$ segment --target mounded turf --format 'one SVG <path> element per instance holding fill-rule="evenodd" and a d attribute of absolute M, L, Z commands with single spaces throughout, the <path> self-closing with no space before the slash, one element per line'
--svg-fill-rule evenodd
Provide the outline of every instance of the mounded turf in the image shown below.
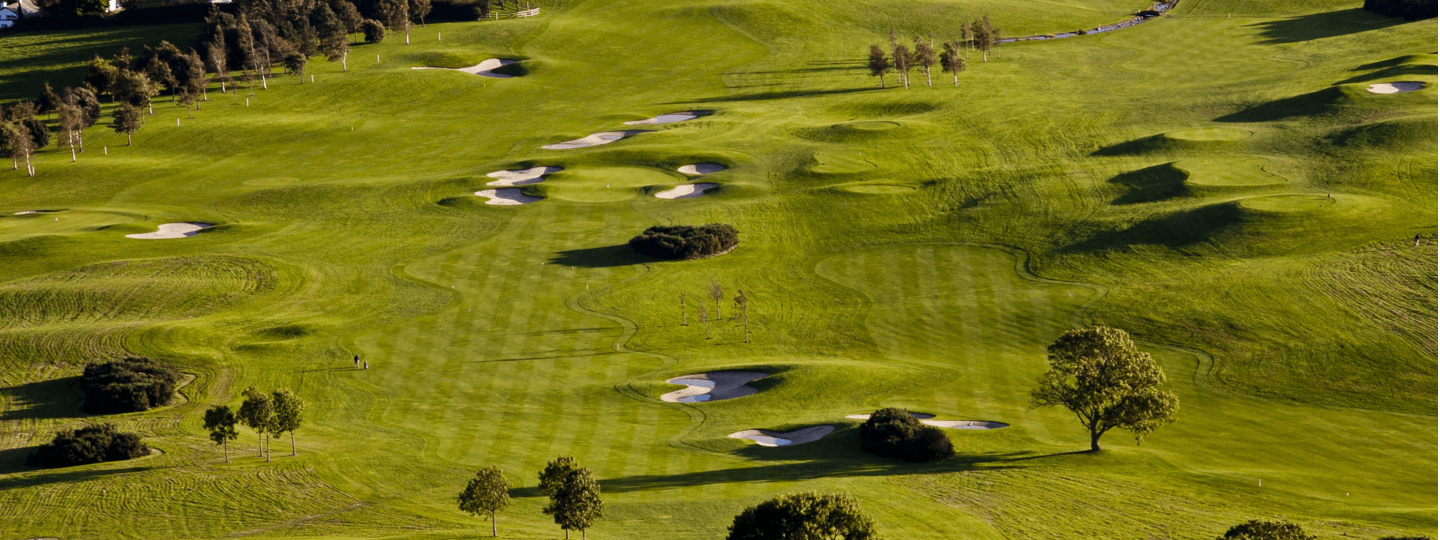
<path fill-rule="evenodd" d="M 544 2 L 536 19 L 436 24 L 353 50 L 349 70 L 312 58 L 315 84 L 280 75 L 250 100 L 215 91 L 192 121 L 163 96 L 132 146 L 100 127 L 87 131 L 79 162 L 55 147 L 37 154 L 38 177 L 0 173 L 0 537 L 29 538 L 472 538 L 489 524 L 458 512 L 453 498 L 477 468 L 498 464 L 517 486 L 499 527 L 506 538 L 558 538 L 535 487 L 535 473 L 556 455 L 572 455 L 595 472 L 608 507 L 592 538 L 717 538 L 739 510 L 778 493 L 812 489 L 854 493 L 889 538 L 1213 538 L 1240 520 L 1282 517 L 1328 539 L 1436 533 L 1436 186 L 1434 25 L 1368 15 L 1354 1 L 1183 0 L 1172 16 L 1107 34 L 1001 47 L 988 63 L 973 55 L 957 89 L 938 71 L 931 89 L 916 71 L 909 91 L 867 76 L 862 54 L 891 30 L 954 40 L 959 21 L 986 12 L 1009 35 L 1052 33 L 1113 22 L 1144 6 L 1132 0 L 1089 0 L 1029 6 L 1006 2 L 615 1 Z M 1164 367 L 1182 403 L 1180 418 L 1137 445 L 1114 432 L 1097 455 L 1068 412 L 1027 407 L 1048 343 L 1067 328 L 1104 323 L 1131 330 Z M 76 84 L 90 55 L 194 34 L 192 25 L 9 35 L 0 56 L 0 100 L 33 96 L 43 83 Z M 196 376 L 183 403 L 156 412 L 87 418 L 72 385 L 84 361 L 123 354 L 161 358 Z M 258 460 L 255 434 L 244 429 L 226 465 L 201 429 L 201 412 L 250 386 L 293 388 L 311 404 L 294 459 L 277 440 L 274 462 Z M 1009 424 L 1005 430 L 950 430 L 957 458 L 919 466 L 872 458 L 857 449 L 855 413 L 889 406 Z M 24 455 L 58 430 L 94 420 L 114 421 L 165 453 L 140 460 L 43 471 L 23 468 Z M 652 224 L 733 223 L 742 233 L 735 252 L 702 261 L 660 262 L 634 254 L 624 242 Z M 687 405 L 660 402 L 671 377 L 719 370 L 768 371 L 747 398 Z M 526 190 L 547 198 L 521 207 L 489 207 L 477 196 L 491 171 L 543 165 L 566 168 Z M 717 112 L 598 147 L 550 152 L 539 147 L 671 111 Z M 724 163 L 723 188 L 689 201 L 660 201 L 649 194 L 685 182 L 678 165 Z M 409 69 L 423 64 L 470 65 L 486 58 L 524 58 L 525 76 L 503 80 Z M 784 433 L 815 424 L 839 428 L 819 441 L 791 447 L 762 447 L 727 435 L 756 427 Z M 138 241 L 123 236 L 184 220 L 218 225 L 183 241 Z M 1422 91 L 1376 96 L 1363 88 L 1387 80 L 1424 80 Z M 1288 182 L 1212 189 L 1186 180 L 1252 181 L 1267 172 Z M 750 344 L 734 317 L 737 288 L 749 297 Z M 718 307 L 706 295 L 713 279 L 727 294 Z M 703 301 L 711 317 L 709 335 L 693 310 Z M 64 210 L 53 215 L 12 216 L 30 209 Z M 681 326 L 679 293 L 692 311 Z"/>

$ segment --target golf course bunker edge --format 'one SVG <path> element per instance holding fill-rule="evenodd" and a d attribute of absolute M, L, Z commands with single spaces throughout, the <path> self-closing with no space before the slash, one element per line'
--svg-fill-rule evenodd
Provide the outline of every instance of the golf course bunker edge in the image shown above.
<path fill-rule="evenodd" d="M 1370 84 L 1367 89 L 1368 92 L 1378 94 L 1387 94 L 1406 93 L 1420 90 L 1425 87 L 1425 83 L 1417 81 L 1398 81 L 1394 82 Z"/>
<path fill-rule="evenodd" d="M 167 223 L 159 225 L 157 232 L 129 234 L 125 236 L 128 238 L 137 239 L 176 239 L 190 237 L 197 235 L 201 231 L 213 227 L 213 224 L 201 222 L 178 222 L 176 223 Z"/>
<path fill-rule="evenodd" d="M 728 436 L 730 438 L 751 440 L 760 446 L 767 447 L 793 446 L 818 441 L 834 431 L 835 427 L 831 425 L 818 425 L 803 428 L 788 432 L 781 432 L 766 430 L 745 430 L 733 433 Z"/>
<path fill-rule="evenodd" d="M 710 174 L 722 171 L 727 168 L 723 165 L 712 163 L 700 163 L 698 164 L 689 164 L 680 166 L 677 171 L 686 175 L 701 175 Z"/>
<path fill-rule="evenodd" d="M 411 70 L 444 70 L 457 71 L 492 78 L 511 78 L 515 76 L 492 71 L 504 66 L 516 63 L 518 60 L 493 58 L 485 60 L 474 66 L 459 68 L 429 67 L 430 66 L 412 67 Z"/>
<path fill-rule="evenodd" d="M 690 120 L 713 113 L 713 111 L 705 110 L 697 110 L 695 111 L 684 111 L 669 113 L 646 119 L 640 120 L 623 122 L 624 125 L 655 125 L 681 122 Z"/>
<path fill-rule="evenodd" d="M 923 424 L 936 427 L 950 429 L 981 430 L 1000 429 L 1009 427 L 1009 424 L 1001 422 L 970 420 L 934 420 L 935 415 L 926 413 L 912 412 L 910 414 Z M 844 417 L 848 419 L 865 420 L 870 419 L 871 414 L 853 414 Z"/>
<path fill-rule="evenodd" d="M 627 130 L 621 131 L 599 132 L 577 139 L 544 145 L 541 149 L 554 150 L 563 150 L 583 148 L 607 144 L 642 133 L 646 133 L 648 131 L 640 130 Z"/>
<path fill-rule="evenodd" d="M 484 197 L 489 199 L 484 203 L 488 205 L 511 206 L 517 206 L 537 202 L 544 199 L 538 197 L 534 197 L 523 194 L 519 188 L 505 188 L 481 190 L 474 193 L 477 196 Z"/>
<path fill-rule="evenodd" d="M 755 394 L 760 390 L 745 384 L 771 375 L 769 373 L 753 371 L 717 371 L 681 376 L 665 380 L 669 384 L 685 385 L 686 388 L 661 395 L 661 401 L 683 403 L 694 403 L 732 399 Z"/>
<path fill-rule="evenodd" d="M 707 190 L 718 187 L 718 184 L 712 183 L 697 183 L 693 184 L 685 184 L 663 191 L 656 193 L 655 197 L 669 200 L 694 198 L 703 196 Z"/>
<path fill-rule="evenodd" d="M 488 186 L 496 186 L 507 187 L 528 185 L 543 182 L 545 176 L 551 174 L 562 171 L 564 167 L 554 166 L 539 166 L 526 169 L 494 171 L 486 175 L 497 179 L 486 184 Z"/>

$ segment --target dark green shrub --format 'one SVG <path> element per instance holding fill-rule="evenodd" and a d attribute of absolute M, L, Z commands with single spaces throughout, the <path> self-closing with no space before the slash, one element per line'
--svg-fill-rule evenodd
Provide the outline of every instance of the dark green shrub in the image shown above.
<path fill-rule="evenodd" d="M 51 442 L 41 446 L 27 458 L 26 465 L 43 468 L 63 467 L 110 461 L 118 461 L 136 458 L 149 454 L 150 450 L 136 434 L 120 432 L 114 424 L 93 424 L 77 430 L 67 430 L 59 432 Z"/>
<path fill-rule="evenodd" d="M 700 226 L 653 226 L 629 241 L 630 247 L 638 253 L 664 259 L 679 260 L 699 259 L 725 253 L 735 248 L 738 244 L 738 232 L 734 227 L 727 224 L 709 224 Z"/>
<path fill-rule="evenodd" d="M 176 368 L 157 363 L 147 358 L 126 358 L 86 365 L 80 384 L 85 396 L 83 410 L 96 414 L 110 414 L 141 411 L 168 404 L 173 396 L 181 374 Z"/>
<path fill-rule="evenodd" d="M 875 412 L 860 428 L 860 438 L 862 449 L 874 455 L 902 460 L 915 463 L 936 461 L 954 456 L 953 444 L 940 428 L 924 425 L 909 412 L 902 409 L 886 408 Z"/>
<path fill-rule="evenodd" d="M 1306 534 L 1300 526 L 1292 523 L 1281 521 L 1271 521 L 1251 520 L 1232 527 L 1222 536 L 1216 540 L 1315 540 L 1316 536 Z"/>
<path fill-rule="evenodd" d="M 364 35 L 364 39 L 366 43 L 380 43 L 384 39 L 386 30 L 385 26 L 379 21 L 372 19 L 367 19 L 362 22 L 361 28 Z"/>

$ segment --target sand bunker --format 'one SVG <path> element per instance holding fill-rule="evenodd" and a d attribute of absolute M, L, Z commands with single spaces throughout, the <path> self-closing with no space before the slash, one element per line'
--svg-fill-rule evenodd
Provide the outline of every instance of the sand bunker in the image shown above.
<path fill-rule="evenodd" d="M 158 232 L 132 234 L 126 235 L 127 238 L 140 239 L 175 239 L 195 236 L 202 230 L 210 228 L 214 226 L 213 224 L 198 222 L 182 222 L 180 223 L 169 223 L 158 225 Z"/>
<path fill-rule="evenodd" d="M 683 174 L 690 175 L 699 175 L 710 174 L 725 170 L 725 166 L 719 164 L 709 163 L 703 163 L 699 164 L 693 164 L 680 166 L 677 170 Z"/>
<path fill-rule="evenodd" d="M 912 412 L 911 415 L 918 419 L 923 424 L 941 428 L 954 429 L 983 430 L 1006 428 L 1009 424 L 998 422 L 967 420 L 932 420 L 936 415 Z M 867 414 L 846 415 L 846 419 L 868 420 L 871 415 Z"/>
<path fill-rule="evenodd" d="M 24 211 L 15 212 L 13 215 L 28 215 L 55 212 L 51 210 L 26 210 Z"/>
<path fill-rule="evenodd" d="M 606 144 L 632 136 L 641 133 L 645 133 L 645 131 L 632 130 L 628 131 L 600 132 L 578 139 L 542 146 L 543 149 L 556 150 L 561 150 L 581 148 L 601 145 Z"/>
<path fill-rule="evenodd" d="M 641 120 L 624 122 L 625 125 L 652 125 L 674 123 L 690 120 L 710 113 L 707 111 L 683 111 L 661 115 L 652 118 Z"/>
<path fill-rule="evenodd" d="M 1425 86 L 1423 82 L 1411 81 L 1406 81 L 1402 82 L 1398 82 L 1371 84 L 1367 89 L 1369 92 L 1379 94 L 1389 94 L 1413 92 L 1421 89 Z"/>
<path fill-rule="evenodd" d="M 762 446 L 768 447 L 791 446 L 817 441 L 833 432 L 835 428 L 830 425 L 812 426 L 789 432 L 778 432 L 766 430 L 746 430 L 730 434 L 730 438 L 751 440 Z"/>
<path fill-rule="evenodd" d="M 543 199 L 539 197 L 534 197 L 523 194 L 519 188 L 502 188 L 477 191 L 474 195 L 488 198 L 485 204 L 492 205 L 521 205 L 536 202 Z"/>
<path fill-rule="evenodd" d="M 751 395 L 759 390 L 745 384 L 765 377 L 770 373 L 741 371 L 718 371 L 684 376 L 668 379 L 666 383 L 684 385 L 688 388 L 667 393 L 661 396 L 661 400 L 669 402 L 693 403 L 731 399 Z"/>
<path fill-rule="evenodd" d="M 544 176 L 562 171 L 562 167 L 539 166 L 521 170 L 503 170 L 490 173 L 486 176 L 498 179 L 485 184 L 489 186 L 520 186 L 538 183 L 544 180 Z"/>
<path fill-rule="evenodd" d="M 695 184 L 684 184 L 671 189 L 660 192 L 655 195 L 657 198 L 666 199 L 685 199 L 699 197 L 704 195 L 706 190 L 718 187 L 718 184 L 712 183 L 699 183 Z"/>
<path fill-rule="evenodd" d="M 462 68 L 424 67 L 412 67 L 413 70 L 426 70 L 433 69 L 458 71 L 493 78 L 512 78 L 512 75 L 498 73 L 494 73 L 492 70 L 517 62 L 516 60 L 504 59 L 495 59 L 491 58 L 484 61 L 474 66 Z"/>

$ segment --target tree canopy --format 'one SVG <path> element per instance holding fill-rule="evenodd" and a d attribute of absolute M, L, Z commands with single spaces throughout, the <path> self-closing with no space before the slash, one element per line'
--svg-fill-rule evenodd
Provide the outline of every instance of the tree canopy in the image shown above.
<path fill-rule="evenodd" d="M 1299 525 L 1283 521 L 1273 521 L 1251 520 L 1232 527 L 1216 540 L 1316 540 L 1316 536 L 1306 534 Z"/>
<path fill-rule="evenodd" d="M 52 441 L 41 446 L 27 458 L 26 465 L 43 468 L 62 467 L 109 461 L 118 461 L 142 457 L 149 454 L 150 450 L 137 434 L 120 432 L 115 424 L 92 424 L 76 430 L 63 430 L 56 434 Z"/>
<path fill-rule="evenodd" d="M 1048 349 L 1049 370 L 1039 379 L 1039 387 L 1032 392 L 1032 407 L 1061 406 L 1073 412 L 1084 427 L 1090 431 L 1092 452 L 1100 450 L 1099 440 L 1109 429 L 1120 428 L 1131 431 L 1139 444 L 1145 435 L 1174 420 L 1179 405 L 1177 396 L 1172 392 L 1158 388 L 1166 381 L 1164 373 L 1148 354 L 1137 350 L 1128 333 L 1119 329 L 1104 327 L 1066 331 Z"/>
<path fill-rule="evenodd" d="M 158 363 L 148 358 L 128 357 L 121 359 L 89 364 L 85 367 L 81 378 L 80 387 L 85 396 L 82 408 L 87 412 L 98 414 L 112 414 L 142 411 L 168 404 L 172 399 L 181 376 L 177 368 Z"/>
<path fill-rule="evenodd" d="M 725 253 L 735 248 L 738 244 L 738 232 L 733 226 L 726 224 L 709 224 L 700 226 L 652 226 L 629 241 L 630 247 L 638 253 L 664 259 L 679 260 L 699 259 Z"/>
<path fill-rule="evenodd" d="M 238 432 L 236 428 L 238 421 L 236 414 L 227 405 L 217 405 L 209 408 L 204 414 L 204 427 L 209 433 L 210 439 L 224 448 L 225 461 L 228 462 L 228 442 L 238 438 Z"/>
<path fill-rule="evenodd" d="M 858 502 L 848 494 L 804 492 L 777 496 L 756 506 L 748 508 L 736 516 L 729 528 L 728 540 L 879 540 L 874 520 L 860 510 Z"/>
<path fill-rule="evenodd" d="M 492 523 L 492 536 L 498 536 L 495 513 L 507 507 L 510 501 L 509 492 L 511 485 L 498 466 L 490 466 L 478 471 L 458 497 L 459 509 L 472 515 L 477 516 L 488 513 Z"/>
<path fill-rule="evenodd" d="M 860 440 L 862 449 L 877 456 L 893 458 L 915 463 L 937 461 L 954 456 L 953 445 L 948 437 L 938 428 L 922 424 L 913 414 L 906 410 L 894 408 L 886 408 L 875 412 L 860 426 Z"/>
<path fill-rule="evenodd" d="M 584 539 L 586 530 L 592 526 L 594 522 L 603 516 L 603 503 L 601 499 L 599 486 L 594 480 L 588 468 L 577 467 L 567 471 L 553 484 L 549 494 L 550 503 L 542 510 L 553 517 L 555 523 L 565 530 L 568 539 L 570 530 L 580 530 Z"/>

